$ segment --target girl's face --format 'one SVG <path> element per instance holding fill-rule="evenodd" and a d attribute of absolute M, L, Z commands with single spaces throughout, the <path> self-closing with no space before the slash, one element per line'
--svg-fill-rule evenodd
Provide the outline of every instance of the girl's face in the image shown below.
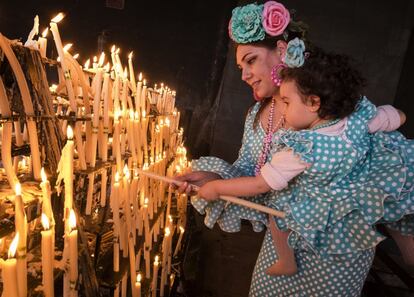
<path fill-rule="evenodd" d="M 242 73 L 241 79 L 251 86 L 256 96 L 260 98 L 271 97 L 277 93 L 278 89 L 271 80 L 271 73 L 272 67 L 279 63 L 280 63 L 280 52 L 277 48 L 273 49 L 245 44 L 247 45 L 238 45 L 236 55 L 236 62 Z"/>
<path fill-rule="evenodd" d="M 295 81 L 282 81 L 280 88 L 280 95 L 281 99 L 286 104 L 285 115 L 286 125 L 296 130 L 307 129 L 311 128 L 321 121 L 318 115 L 318 111 L 320 106 L 320 101 L 319 97 L 313 95 L 309 96 L 303 100 L 304 95 L 300 93 L 296 85 Z"/>

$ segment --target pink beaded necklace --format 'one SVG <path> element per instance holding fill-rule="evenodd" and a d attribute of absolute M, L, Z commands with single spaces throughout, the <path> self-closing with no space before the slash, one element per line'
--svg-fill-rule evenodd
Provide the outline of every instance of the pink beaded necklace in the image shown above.
<path fill-rule="evenodd" d="M 269 115 L 266 129 L 261 152 L 259 156 L 258 161 L 255 167 L 255 174 L 256 176 L 260 174 L 260 170 L 264 165 L 266 161 L 270 148 L 270 144 L 272 140 L 273 133 L 278 129 L 283 126 L 284 117 L 283 113 L 281 116 L 279 120 L 276 124 L 274 128 L 273 125 L 273 121 L 275 105 L 275 99 L 273 98 L 271 103 Z"/>

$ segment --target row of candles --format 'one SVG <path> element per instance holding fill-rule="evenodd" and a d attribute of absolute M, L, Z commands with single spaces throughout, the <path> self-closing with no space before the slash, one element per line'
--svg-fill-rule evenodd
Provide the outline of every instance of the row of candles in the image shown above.
<path fill-rule="evenodd" d="M 183 131 L 178 129 L 180 115 L 175 108 L 175 92 L 161 84 L 160 88 L 149 89 L 140 74 L 136 83 L 132 62 L 132 52 L 128 58 L 128 67 L 123 70 L 119 55 L 119 49 L 113 47 L 111 51 L 112 69 L 108 63 L 103 67 L 105 55 L 101 54 L 100 59 L 95 58 L 91 69 L 87 62 L 83 69 L 69 52 L 69 47 L 63 47 L 61 42 L 57 24 L 63 17 L 60 13 L 50 24 L 60 61 L 59 75 L 60 84 L 52 90 L 58 93 L 65 88 L 68 100 L 60 98 L 56 114 L 74 112 L 78 115 L 83 113 L 92 117 L 92 121 L 76 122 L 73 131 L 66 120 L 61 121 L 62 129 L 68 138 L 59 164 L 58 188 L 63 179 L 65 186 L 64 220 L 65 230 L 63 260 L 65 268 L 64 283 L 64 296 L 77 296 L 76 285 L 78 274 L 78 258 L 76 219 L 73 202 L 73 184 L 75 155 L 80 170 L 96 166 L 97 156 L 104 162 L 112 159 L 116 162 L 112 167 L 110 205 L 113 213 L 114 243 L 114 271 L 119 271 L 119 256 L 129 257 L 131 288 L 132 296 L 141 296 L 141 286 L 140 261 L 142 254 L 145 262 L 145 278 L 151 279 L 151 251 L 163 228 L 162 259 L 156 256 L 154 262 L 151 290 L 154 297 L 159 284 L 161 297 L 171 269 L 171 257 L 179 251 L 184 232 L 186 201 L 185 195 L 177 201 L 180 225 L 175 226 L 171 216 L 171 207 L 172 191 L 167 189 L 165 183 L 148 179 L 138 175 L 138 168 L 164 175 L 172 176 L 188 165 L 186 158 L 185 148 L 181 146 Z M 10 248 L 9 259 L 1 262 L 4 292 L 18 292 L 19 297 L 27 296 L 26 242 L 27 236 L 27 223 L 19 188 L 16 178 L 10 179 L 12 168 L 4 168 L 11 185 L 15 184 L 16 192 L 15 202 L 16 228 L 17 259 L 13 259 L 12 244 Z M 55 223 L 50 201 L 50 186 L 43 171 L 41 187 L 43 194 L 42 205 L 43 209 L 42 222 L 45 229 L 42 233 L 42 255 L 43 289 L 45 296 L 53 296 L 53 269 L 55 240 L 54 227 Z M 90 173 L 86 207 L 86 215 L 91 214 L 95 173 Z M 102 170 L 101 206 L 105 206 L 106 198 L 107 170 Z M 45 34 L 36 43 L 42 56 L 46 57 L 47 40 Z M 150 104 L 154 104 L 161 115 L 154 118 L 149 118 Z M 136 249 L 136 235 L 145 237 L 143 248 Z M 151 227 L 150 222 L 162 205 L 167 205 Z M 172 252 L 172 238 L 175 231 L 178 235 L 177 244 Z M 38 167 L 34 159 L 39 158 L 32 153 L 33 173 Z M 158 267 L 162 267 L 160 285 L 158 281 Z M 79 98 L 83 98 L 83 106 L 78 106 Z M 174 160 L 167 169 L 167 164 L 174 156 Z M 15 129 L 15 135 L 19 134 L 22 129 Z M 149 130 L 151 142 L 146 138 Z M 94 77 L 89 85 L 89 76 Z M 88 101 L 93 96 L 93 105 Z M 121 296 L 126 296 L 123 288 Z M 120 291 L 118 285 L 115 295 Z M 87 141 L 82 141 L 85 134 Z M 112 152 L 112 156 L 108 156 L 108 152 Z"/>

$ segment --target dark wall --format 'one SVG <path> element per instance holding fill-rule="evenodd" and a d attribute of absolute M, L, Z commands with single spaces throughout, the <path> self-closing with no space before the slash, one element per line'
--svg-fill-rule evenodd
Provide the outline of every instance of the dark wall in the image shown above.
<path fill-rule="evenodd" d="M 0 31 L 9 38 L 25 40 L 33 25 L 33 19 L 37 13 L 40 19 L 40 33 L 48 25 L 50 21 L 60 10 L 66 14 L 65 19 L 58 25 L 64 43 L 75 43 L 71 53 L 79 52 L 82 63 L 93 56 L 99 53 L 98 48 L 104 48 L 109 55 L 111 46 L 115 44 L 121 48 L 121 58 L 125 62 L 130 51 L 134 50 L 134 63 L 136 72 L 143 72 L 150 84 L 163 82 L 173 89 L 177 90 L 177 106 L 182 112 L 181 118 L 186 134 L 186 142 L 192 147 L 197 141 L 201 149 L 208 153 L 209 146 L 204 143 L 205 135 L 199 133 L 215 99 L 220 82 L 227 52 L 228 39 L 227 32 L 227 22 L 237 1 L 227 0 L 185 0 L 161 1 L 111 0 L 110 2 L 124 2 L 124 9 L 107 8 L 105 0 L 0 0 Z M 48 50 L 48 57 L 56 58 L 56 53 L 51 35 L 49 33 Z"/>
<path fill-rule="evenodd" d="M 414 113 L 414 97 L 412 85 L 413 69 L 414 45 L 412 40 L 410 48 L 408 45 L 414 22 L 414 1 L 410 0 L 387 1 L 379 0 L 338 0 L 334 1 L 326 0 L 311 1 L 287 0 L 282 2 L 289 8 L 294 8 L 297 12 L 297 17 L 306 22 L 310 27 L 309 39 L 318 45 L 326 49 L 350 55 L 356 59 L 359 68 L 367 80 L 366 96 L 377 104 L 395 104 L 402 109 L 409 117 L 409 121 L 403 129 L 412 137 Z M 214 125 L 212 136 L 210 154 L 232 161 L 236 159 L 238 150 L 241 144 L 244 117 L 248 108 L 252 103 L 251 91 L 240 79 L 240 73 L 234 65 L 234 51 L 229 51 L 221 90 L 216 99 L 217 113 L 214 117 Z M 401 73 L 404 63 L 408 63 L 403 74 Z M 397 88 L 399 92 L 397 97 Z"/>

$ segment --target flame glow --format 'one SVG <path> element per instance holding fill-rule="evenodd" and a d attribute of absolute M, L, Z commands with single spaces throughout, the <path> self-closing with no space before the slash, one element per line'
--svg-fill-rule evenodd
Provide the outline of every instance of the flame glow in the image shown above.
<path fill-rule="evenodd" d="M 21 196 L 21 185 L 18 181 L 18 183 L 16 183 L 15 188 L 15 192 L 16 196 Z"/>
<path fill-rule="evenodd" d="M 142 80 L 143 75 L 141 71 L 139 74 L 138 80 L 139 78 L 139 81 L 143 81 Z"/>
<path fill-rule="evenodd" d="M 88 69 L 90 64 L 90 59 L 89 59 L 85 62 L 84 67 L 84 69 Z"/>
<path fill-rule="evenodd" d="M 42 213 L 41 217 L 41 221 L 42 225 L 45 230 L 49 230 L 50 226 L 49 220 L 46 214 L 44 213 Z"/>
<path fill-rule="evenodd" d="M 131 51 L 128 56 L 128 59 L 132 59 L 133 55 L 133 51 Z"/>
<path fill-rule="evenodd" d="M 57 13 L 59 14 L 55 16 L 51 21 L 51 22 L 58 23 L 63 19 L 65 15 L 61 12 L 59 13 Z"/>
<path fill-rule="evenodd" d="M 106 53 L 102 52 L 99 59 L 98 65 L 101 67 L 103 66 L 105 59 L 105 54 Z"/>
<path fill-rule="evenodd" d="M 46 182 L 47 180 L 47 176 L 43 167 L 41 169 L 41 174 L 42 182 Z"/>
<path fill-rule="evenodd" d="M 120 176 L 119 172 L 116 172 L 114 179 L 115 179 L 115 183 L 119 183 Z"/>
<path fill-rule="evenodd" d="M 13 240 L 12 241 L 8 251 L 8 257 L 9 259 L 14 257 L 17 249 L 17 247 L 19 240 L 19 234 L 17 231 L 16 234 Z"/>
<path fill-rule="evenodd" d="M 63 50 L 66 52 L 70 51 L 68 50 L 74 45 L 71 43 L 69 43 L 67 44 L 63 47 Z"/>
<path fill-rule="evenodd" d="M 49 30 L 48 26 L 42 33 L 42 37 L 45 38 L 46 38 L 47 35 L 49 31 Z"/>
<path fill-rule="evenodd" d="M 67 127 L 67 136 L 68 140 L 72 140 L 73 138 L 73 130 L 71 126 L 69 124 Z"/>
<path fill-rule="evenodd" d="M 138 273 L 136 278 L 136 282 L 139 283 L 141 282 L 142 278 L 142 277 L 141 273 Z"/>
<path fill-rule="evenodd" d="M 69 226 L 72 230 L 76 228 L 76 217 L 75 213 L 73 209 L 71 209 L 69 215 Z"/>

